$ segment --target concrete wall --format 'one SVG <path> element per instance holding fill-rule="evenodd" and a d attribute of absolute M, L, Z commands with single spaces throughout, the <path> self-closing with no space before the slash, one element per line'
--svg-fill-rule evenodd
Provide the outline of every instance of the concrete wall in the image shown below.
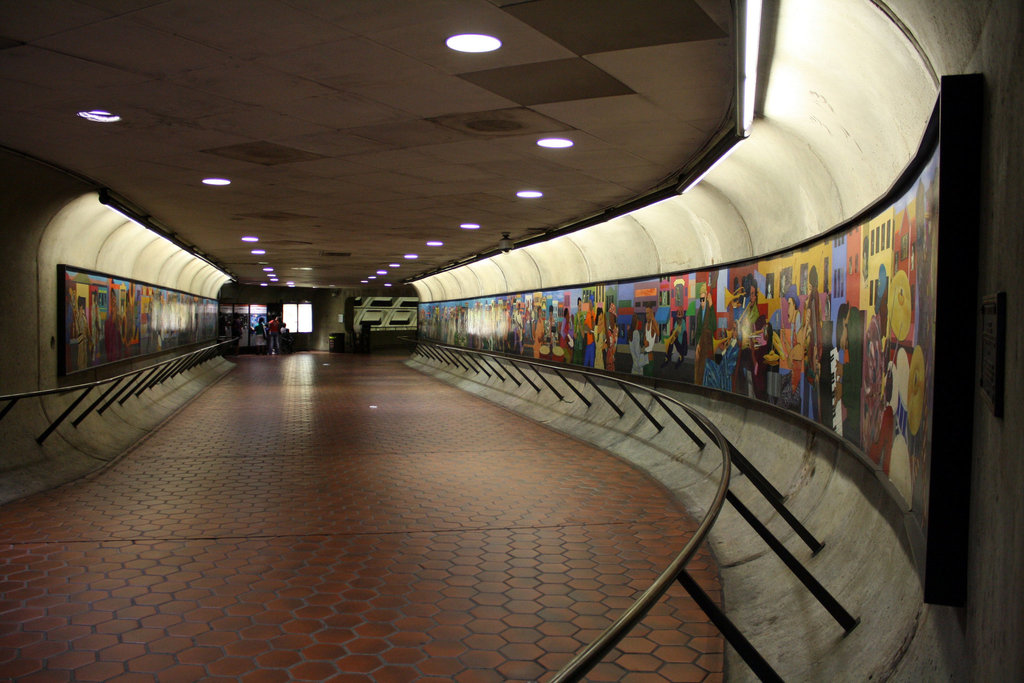
<path fill-rule="evenodd" d="M 102 206 L 92 188 L 65 173 L 8 151 L 0 151 L 0 253 L 4 255 L 4 267 L 0 269 L 0 291 L 7 292 L 0 358 L 0 396 L 78 384 L 113 376 L 192 350 L 187 348 L 145 358 L 119 362 L 64 378 L 58 377 L 58 300 L 57 265 L 62 263 L 213 297 L 226 276 L 177 248 L 171 243 Z M 68 421 L 39 446 L 35 440 L 78 394 L 66 394 L 19 401 L 0 424 L 0 502 L 62 483 L 104 466 L 233 366 L 220 358 L 181 375 L 148 392 L 111 407 L 103 416 L 92 414 L 76 428 Z M 94 390 L 81 411 L 106 388 Z"/>

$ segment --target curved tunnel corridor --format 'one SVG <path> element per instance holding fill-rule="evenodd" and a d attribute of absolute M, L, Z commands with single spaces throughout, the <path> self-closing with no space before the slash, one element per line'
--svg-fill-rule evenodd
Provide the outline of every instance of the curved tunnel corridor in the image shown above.
<path fill-rule="evenodd" d="M 620 460 L 405 367 L 399 357 L 311 353 L 277 357 L 240 357 L 236 368 L 109 468 L 75 483 L 0 507 L 0 591 L 0 668 L 16 681 L 119 680 L 226 680 L 467 681 L 544 680 L 613 620 L 656 576 L 688 538 L 694 523 L 662 487 Z M 722 680 L 723 642 L 688 596 L 678 586 L 592 675 L 592 680 L 622 680 L 627 671 L 647 681 Z M 702 548 L 689 572 L 718 600 L 721 585 L 709 551 Z"/>

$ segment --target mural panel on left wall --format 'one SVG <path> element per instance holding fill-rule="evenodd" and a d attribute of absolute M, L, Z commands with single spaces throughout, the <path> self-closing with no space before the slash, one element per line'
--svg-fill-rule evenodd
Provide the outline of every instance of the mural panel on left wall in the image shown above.
<path fill-rule="evenodd" d="M 64 375 L 135 357 L 143 356 L 213 339 L 217 333 L 217 300 L 111 275 L 60 264 L 58 268 L 59 296 L 59 337 L 61 344 L 58 373 Z"/>

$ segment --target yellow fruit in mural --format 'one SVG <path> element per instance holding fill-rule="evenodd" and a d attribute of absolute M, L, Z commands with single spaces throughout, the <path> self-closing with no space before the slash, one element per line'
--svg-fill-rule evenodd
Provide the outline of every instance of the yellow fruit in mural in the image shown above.
<path fill-rule="evenodd" d="M 908 395 L 908 426 L 910 433 L 916 435 L 920 428 L 924 409 L 925 391 L 925 371 L 924 352 L 920 346 L 915 346 L 910 365 Z"/>
<path fill-rule="evenodd" d="M 889 286 L 888 307 L 889 324 L 891 333 L 896 337 L 897 341 L 905 340 L 911 329 L 911 293 L 909 280 L 905 271 L 900 270 L 895 274 Z"/>

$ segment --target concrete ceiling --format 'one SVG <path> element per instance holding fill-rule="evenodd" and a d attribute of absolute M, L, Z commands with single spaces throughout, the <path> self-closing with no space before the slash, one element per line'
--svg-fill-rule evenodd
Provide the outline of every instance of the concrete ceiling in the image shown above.
<path fill-rule="evenodd" d="M 494 248 L 504 231 L 517 240 L 574 222 L 645 194 L 674 178 L 732 119 L 735 61 L 729 0 L 219 0 L 49 0 L 42 2 L 0 2 L 0 144 L 62 167 L 113 191 L 246 282 L 263 282 L 262 260 L 299 285 L 350 286 L 381 268 L 396 282 Z M 467 32 L 492 34 L 504 41 L 501 50 L 484 54 L 457 54 L 443 44 L 448 35 Z M 93 108 L 120 114 L 119 123 L 100 125 L 75 116 Z M 550 134 L 572 138 L 576 146 L 565 150 L 540 149 L 535 140 Z M 242 235 L 258 235 L 267 256 L 253 256 Z M 518 199 L 514 193 L 525 188 L 544 191 L 542 199 Z M 228 187 L 205 187 L 206 177 L 230 177 Z M 478 223 L 480 230 L 460 230 L 463 222 Z M 427 240 L 442 240 L 444 247 L 425 247 Z"/>

